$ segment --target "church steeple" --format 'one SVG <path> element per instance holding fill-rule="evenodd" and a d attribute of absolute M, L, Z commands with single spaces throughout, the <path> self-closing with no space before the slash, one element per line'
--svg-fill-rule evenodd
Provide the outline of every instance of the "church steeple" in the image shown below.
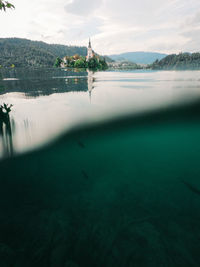
<path fill-rule="evenodd" d="M 91 48 L 91 41 L 89 37 L 89 43 L 88 48 Z"/>
<path fill-rule="evenodd" d="M 87 61 L 90 61 L 88 60 L 94 57 L 93 49 L 92 51 L 91 41 L 89 37 L 89 42 L 87 52 Z"/>

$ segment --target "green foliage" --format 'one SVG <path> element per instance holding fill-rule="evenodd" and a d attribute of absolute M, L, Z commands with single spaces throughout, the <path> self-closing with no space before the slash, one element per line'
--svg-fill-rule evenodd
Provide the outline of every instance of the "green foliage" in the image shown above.
<path fill-rule="evenodd" d="M 106 70 L 108 67 L 107 63 L 105 58 L 100 58 L 99 61 L 100 68 L 103 70 Z"/>
<path fill-rule="evenodd" d="M 187 53 L 181 53 L 177 55 L 175 54 L 169 55 L 164 58 L 161 61 L 157 60 L 152 64 L 148 66 L 149 68 L 154 69 L 163 69 L 167 70 L 174 69 L 181 70 L 192 69 L 190 70 L 200 69 L 200 53 L 191 53 L 193 54 Z"/>
<path fill-rule="evenodd" d="M 94 58 L 90 58 L 88 61 L 88 68 L 91 69 L 97 69 L 99 64 L 99 63 L 96 57 L 92 57 Z"/>
<path fill-rule="evenodd" d="M 94 70 L 105 70 L 109 67 L 108 66 L 106 62 L 105 59 L 102 58 L 102 59 L 98 57 L 94 56 L 96 57 L 94 57 L 90 59 L 89 60 L 87 63 L 88 64 L 88 68 Z"/>
<path fill-rule="evenodd" d="M 9 8 L 10 9 L 15 8 L 14 5 L 6 1 L 2 0 L 0 0 L 0 10 L 2 10 L 7 11 L 5 10 Z"/>
<path fill-rule="evenodd" d="M 108 66 L 106 62 L 105 58 L 102 58 L 98 56 L 94 56 L 94 57 L 89 59 L 89 61 L 86 60 L 86 57 L 83 57 L 76 54 L 76 55 L 70 57 L 66 56 L 64 59 L 64 61 L 66 65 L 66 67 L 79 68 L 88 68 L 94 70 L 104 70 L 108 68 Z"/>
<path fill-rule="evenodd" d="M 94 57 L 90 59 L 89 59 L 88 63 L 88 67 L 89 69 L 98 70 L 96 69 L 101 70 L 105 70 L 109 67 L 108 66 L 106 62 L 105 58 L 96 57 L 96 56 Z"/>
<path fill-rule="evenodd" d="M 0 38 L 0 65 L 3 67 L 10 67 L 13 63 L 17 67 L 52 67 L 55 62 L 57 57 L 63 58 L 64 56 L 68 55 L 69 57 L 75 55 L 73 54 L 78 54 L 82 56 L 86 56 L 87 52 L 87 48 L 85 47 L 68 46 L 43 43 L 45 42 L 31 41 L 26 39 L 16 38 Z"/>
<path fill-rule="evenodd" d="M 86 62 L 84 58 L 79 58 L 81 59 L 76 60 L 74 64 L 74 67 L 77 68 L 86 68 Z"/>
<path fill-rule="evenodd" d="M 3 67 L 50 67 L 54 66 L 56 67 L 60 66 L 61 58 L 65 57 L 66 66 L 72 68 L 83 68 L 98 69 L 103 70 L 108 67 L 105 58 L 100 57 L 96 56 L 95 58 L 89 60 L 89 62 L 86 61 L 87 49 L 86 47 L 69 46 L 49 44 L 42 42 L 35 41 L 31 41 L 26 39 L 16 38 L 0 38 L 0 65 Z M 58 58 L 60 59 L 58 62 Z"/>
<path fill-rule="evenodd" d="M 57 56 L 55 63 L 54 62 L 54 67 L 60 67 L 60 66 L 62 62 L 62 60 L 58 57 Z"/>

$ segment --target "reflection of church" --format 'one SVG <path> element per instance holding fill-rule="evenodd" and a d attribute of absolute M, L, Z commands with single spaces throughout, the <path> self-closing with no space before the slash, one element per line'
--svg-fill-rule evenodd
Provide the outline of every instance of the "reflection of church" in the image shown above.
<path fill-rule="evenodd" d="M 92 99 L 92 91 L 94 87 L 93 85 L 94 79 L 93 75 L 93 71 L 87 70 L 88 76 L 88 93 L 89 91 L 90 103 Z"/>
<path fill-rule="evenodd" d="M 72 75 L 65 79 L 64 80 L 65 84 L 64 88 L 62 87 L 64 90 L 64 92 L 88 92 L 90 101 L 91 103 L 92 97 L 92 92 L 94 88 L 93 84 L 95 80 L 94 76 L 94 72 L 88 69 L 88 70 L 83 72 L 79 72 L 79 76 L 77 78 L 77 73 L 73 72 L 69 73 Z M 66 71 L 67 72 L 68 72 L 67 68 Z M 58 79 L 61 80 L 63 79 Z M 60 92 L 59 90 L 58 93 Z M 74 79 L 73 77 L 74 75 Z"/>

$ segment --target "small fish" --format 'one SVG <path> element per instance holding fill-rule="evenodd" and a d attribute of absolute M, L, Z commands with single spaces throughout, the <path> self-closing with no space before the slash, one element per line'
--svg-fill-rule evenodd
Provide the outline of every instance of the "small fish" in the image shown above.
<path fill-rule="evenodd" d="M 80 141 L 77 142 L 78 144 L 81 148 L 85 148 L 85 145 Z"/>
<path fill-rule="evenodd" d="M 200 195 L 200 189 L 197 188 L 193 185 L 187 182 L 182 180 L 182 184 L 183 183 L 193 192 L 199 195 Z"/>
<path fill-rule="evenodd" d="M 82 169 L 82 174 L 85 179 L 89 179 L 89 177 L 87 173 L 83 170 Z"/>

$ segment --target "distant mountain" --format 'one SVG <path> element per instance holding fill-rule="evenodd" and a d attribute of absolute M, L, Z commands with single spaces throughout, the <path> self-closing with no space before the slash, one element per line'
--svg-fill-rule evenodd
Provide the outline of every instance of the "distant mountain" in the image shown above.
<path fill-rule="evenodd" d="M 116 55 L 110 55 L 109 57 L 114 60 L 117 61 L 128 61 L 133 62 L 139 64 L 150 64 L 157 60 L 157 59 L 160 60 L 167 56 L 167 54 L 163 54 L 154 52 L 126 52 L 128 53 L 124 53 Z"/>
<path fill-rule="evenodd" d="M 87 52 L 87 47 L 69 46 L 54 44 L 48 44 L 43 42 L 37 41 L 33 41 L 25 39 L 17 38 L 0 38 L 0 65 L 4 67 L 8 67 L 13 64 L 17 67 L 52 67 L 55 61 L 56 57 L 73 56 L 74 54 L 78 54 L 82 56 L 86 56 Z"/>
<path fill-rule="evenodd" d="M 200 53 L 196 53 L 187 53 L 173 54 L 169 55 L 164 58 L 160 60 L 157 60 L 152 64 L 148 66 L 152 69 L 161 70 L 199 70 L 200 68 Z"/>

